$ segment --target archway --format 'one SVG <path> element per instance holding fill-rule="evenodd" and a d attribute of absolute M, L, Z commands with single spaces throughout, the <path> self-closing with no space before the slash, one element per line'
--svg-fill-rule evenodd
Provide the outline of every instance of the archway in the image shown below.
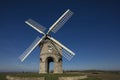
<path fill-rule="evenodd" d="M 54 58 L 52 57 L 48 57 L 47 60 L 47 72 L 50 73 L 52 71 L 50 71 L 51 69 L 54 73 Z"/>

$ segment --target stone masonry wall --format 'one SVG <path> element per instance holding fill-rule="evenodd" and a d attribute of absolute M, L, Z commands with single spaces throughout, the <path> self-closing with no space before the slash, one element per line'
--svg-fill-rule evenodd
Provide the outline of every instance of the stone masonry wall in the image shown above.
<path fill-rule="evenodd" d="M 59 77 L 58 80 L 78 80 L 87 78 L 87 75 L 83 75 L 85 76 L 80 76 L 68 77 Z"/>
<path fill-rule="evenodd" d="M 45 78 L 43 77 L 36 77 L 38 78 L 32 77 L 16 77 L 6 76 L 6 79 L 9 80 L 45 80 Z M 67 77 L 59 77 L 58 80 L 78 80 L 87 78 L 87 75 L 82 75 L 84 76 L 79 76 Z"/>
<path fill-rule="evenodd" d="M 32 77 L 16 77 L 6 76 L 6 79 L 9 80 L 45 80 L 44 77 L 36 77 L 38 78 Z"/>

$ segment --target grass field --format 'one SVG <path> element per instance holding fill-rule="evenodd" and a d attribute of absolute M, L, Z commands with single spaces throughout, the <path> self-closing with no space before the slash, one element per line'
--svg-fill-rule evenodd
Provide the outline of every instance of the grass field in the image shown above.
<path fill-rule="evenodd" d="M 49 74 L 45 74 L 31 73 L 0 73 L 0 80 L 7 80 L 5 79 L 6 75 L 17 77 L 45 77 L 45 80 L 58 80 L 58 77 L 65 77 L 65 76 L 69 77 L 70 75 L 70 77 L 73 76 L 79 76 L 84 74 L 80 74 L 78 73 L 74 74 L 68 73 L 70 74 L 51 74 L 53 73 Z"/>
<path fill-rule="evenodd" d="M 6 80 L 6 77 L 7 73 L 0 73 L 0 80 Z"/>
<path fill-rule="evenodd" d="M 31 73 L 0 73 L 0 80 L 6 80 L 5 76 L 6 78 L 6 74 L 7 75 L 18 77 L 45 77 L 45 80 L 58 80 L 58 77 L 63 77 L 68 76 L 66 77 L 71 76 L 77 76 L 84 75 L 84 74 L 88 75 L 88 78 L 86 79 L 82 79 L 85 80 L 120 80 L 120 72 L 76 72 L 78 73 L 68 72 L 70 73 L 58 74 L 45 74 Z"/>
<path fill-rule="evenodd" d="M 102 80 L 120 80 L 120 72 L 94 72 L 96 73 L 92 72 L 94 73 L 88 72 L 90 73 L 85 73 L 90 77 L 96 77 Z"/>

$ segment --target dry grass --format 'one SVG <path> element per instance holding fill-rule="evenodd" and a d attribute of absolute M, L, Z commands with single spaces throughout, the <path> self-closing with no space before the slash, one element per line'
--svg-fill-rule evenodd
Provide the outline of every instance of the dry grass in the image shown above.
<path fill-rule="evenodd" d="M 85 73 L 90 77 L 96 77 L 103 80 L 120 80 L 120 72 L 102 72 L 94 73 L 88 72 L 90 73 Z"/>

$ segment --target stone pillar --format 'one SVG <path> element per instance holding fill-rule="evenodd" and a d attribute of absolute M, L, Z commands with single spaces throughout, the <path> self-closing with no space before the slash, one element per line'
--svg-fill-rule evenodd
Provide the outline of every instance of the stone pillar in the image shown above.
<path fill-rule="evenodd" d="M 40 68 L 39 73 L 47 73 L 47 67 L 46 69 L 47 66 L 45 62 L 40 62 Z"/>
<path fill-rule="evenodd" d="M 62 62 L 54 62 L 54 73 L 63 73 L 62 68 Z"/>

